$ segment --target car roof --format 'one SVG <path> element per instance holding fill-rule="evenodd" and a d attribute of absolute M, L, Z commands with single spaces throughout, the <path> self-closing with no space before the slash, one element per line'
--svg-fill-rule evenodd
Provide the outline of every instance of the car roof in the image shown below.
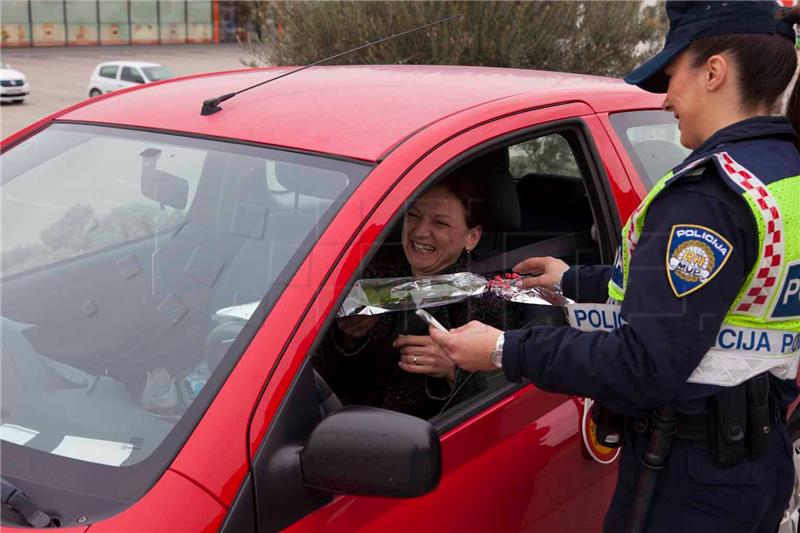
<path fill-rule="evenodd" d="M 601 111 L 609 106 L 649 108 L 658 107 L 660 99 L 616 79 L 541 71 L 478 67 L 434 66 L 362 66 L 315 67 L 243 93 L 221 104 L 222 111 L 205 117 L 200 114 L 203 100 L 240 90 L 289 71 L 290 67 L 243 70 L 179 78 L 93 100 L 62 115 L 59 119 L 125 125 L 135 127 L 177 131 L 198 135 L 227 138 L 331 154 L 369 161 L 377 161 L 390 149 L 424 127 L 465 110 L 521 94 L 530 96 L 530 108 L 565 101 L 581 100 Z"/>
<path fill-rule="evenodd" d="M 141 61 L 120 60 L 118 61 L 110 61 L 104 62 L 99 64 L 98 67 L 113 65 L 125 66 L 136 67 L 156 67 L 161 65 L 157 63 Z"/>

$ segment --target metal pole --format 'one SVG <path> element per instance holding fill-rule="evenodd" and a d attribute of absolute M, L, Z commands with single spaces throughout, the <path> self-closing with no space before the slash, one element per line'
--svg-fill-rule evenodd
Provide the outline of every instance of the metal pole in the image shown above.
<path fill-rule="evenodd" d="M 65 33 L 64 42 L 64 46 L 69 46 L 69 29 L 67 9 L 67 5 L 66 0 L 62 0 L 63 20 L 63 25 Z"/>
<path fill-rule="evenodd" d="M 29 43 L 32 48 L 34 46 L 33 25 L 33 21 L 32 6 L 31 1 L 33 0 L 28 0 L 27 4 L 28 14 L 29 36 Z"/>
<path fill-rule="evenodd" d="M 101 21 L 100 6 L 99 1 L 101 0 L 96 0 L 95 7 L 96 17 L 97 39 L 97 45 L 102 45 L 102 35 Z"/>

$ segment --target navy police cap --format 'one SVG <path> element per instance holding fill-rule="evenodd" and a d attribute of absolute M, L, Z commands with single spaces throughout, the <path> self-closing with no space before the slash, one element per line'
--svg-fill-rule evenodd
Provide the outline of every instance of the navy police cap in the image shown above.
<path fill-rule="evenodd" d="M 736 0 L 722 1 L 687 1 L 667 0 L 666 5 L 669 27 L 663 50 L 643 64 L 632 71 L 624 78 L 627 83 L 635 85 L 647 91 L 657 93 L 667 93 L 668 80 L 663 70 L 692 42 L 701 38 L 735 34 L 776 34 L 786 37 L 794 43 L 795 35 L 793 25 L 786 21 L 776 19 L 776 12 L 781 8 L 775 0 L 749 1 Z"/>

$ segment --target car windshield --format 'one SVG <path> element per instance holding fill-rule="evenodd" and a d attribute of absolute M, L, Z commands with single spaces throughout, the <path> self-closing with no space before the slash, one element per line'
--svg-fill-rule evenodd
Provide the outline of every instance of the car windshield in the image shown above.
<path fill-rule="evenodd" d="M 151 81 L 157 81 L 167 79 L 173 77 L 173 75 L 171 71 L 165 67 L 161 66 L 157 66 L 155 67 L 141 67 L 141 69 L 144 73 L 147 78 Z"/>
<path fill-rule="evenodd" d="M 281 292 L 272 289 L 276 279 L 289 279 L 321 232 L 371 167 L 363 164 L 269 148 L 140 131 L 71 124 L 56 124 L 2 154 L 2 250 L 0 261 L 2 368 L 2 425 L 3 476 L 47 483 L 60 472 L 76 491 L 114 495 L 115 490 L 129 491 L 133 477 L 142 481 L 143 492 L 157 478 L 195 424 L 239 356 L 236 339 L 248 320 L 235 313 L 236 306 L 258 301 L 266 312 Z"/>

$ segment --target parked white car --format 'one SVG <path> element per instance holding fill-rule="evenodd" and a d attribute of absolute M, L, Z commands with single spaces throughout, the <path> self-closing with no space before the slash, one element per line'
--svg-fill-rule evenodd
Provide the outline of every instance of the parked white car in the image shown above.
<path fill-rule="evenodd" d="M 94 68 L 89 81 L 88 92 L 90 97 L 141 84 L 170 78 L 174 75 L 165 67 L 156 63 L 133 61 L 111 61 L 101 63 Z"/>
<path fill-rule="evenodd" d="M 0 101 L 17 103 L 24 102 L 29 93 L 29 85 L 24 74 L 12 68 L 6 63 L 0 63 Z"/>

